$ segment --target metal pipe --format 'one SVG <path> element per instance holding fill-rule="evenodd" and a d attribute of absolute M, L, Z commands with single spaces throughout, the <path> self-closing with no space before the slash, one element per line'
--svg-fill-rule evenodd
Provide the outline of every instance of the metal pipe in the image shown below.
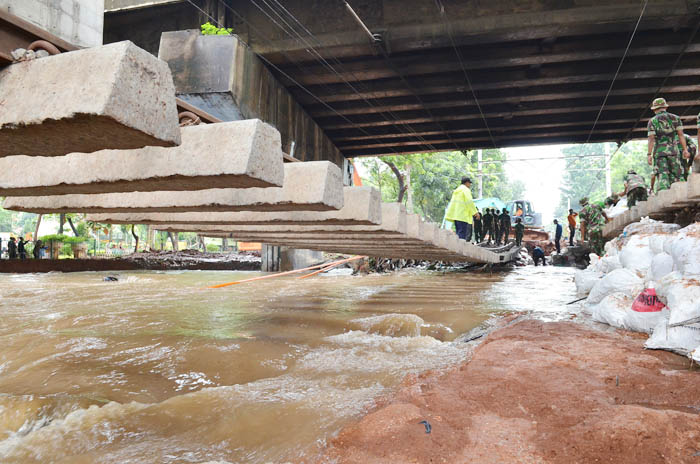
<path fill-rule="evenodd" d="M 348 2 L 344 1 L 346 8 L 370 38 L 371 42 L 376 42 L 381 41 L 381 38 L 371 32 L 369 28 L 367 27 Z"/>

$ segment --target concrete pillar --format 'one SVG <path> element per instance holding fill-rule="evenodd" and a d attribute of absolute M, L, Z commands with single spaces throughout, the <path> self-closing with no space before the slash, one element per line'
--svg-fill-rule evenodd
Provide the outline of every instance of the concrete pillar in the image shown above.
<path fill-rule="evenodd" d="M 283 272 L 293 270 L 300 269 L 316 265 L 323 262 L 323 252 L 314 250 L 297 249 L 285 247 L 280 247 L 280 268 L 279 270 Z"/>
<path fill-rule="evenodd" d="M 263 244 L 261 252 L 261 270 L 264 272 L 279 272 L 280 268 L 280 247 Z"/>

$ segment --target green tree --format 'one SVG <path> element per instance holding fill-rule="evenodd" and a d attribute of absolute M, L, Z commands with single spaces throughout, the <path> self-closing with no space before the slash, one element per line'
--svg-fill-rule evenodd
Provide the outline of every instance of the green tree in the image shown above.
<path fill-rule="evenodd" d="M 605 183 L 605 157 L 595 155 L 605 155 L 606 143 L 580 145 L 566 148 L 561 151 L 565 157 L 565 171 L 560 188 L 561 194 L 559 204 L 555 210 L 555 217 L 563 220 L 568 213 L 567 206 L 570 199 L 572 208 L 577 212 L 581 207 L 578 201 L 583 197 L 588 197 L 593 201 L 602 201 L 606 198 Z M 624 185 L 624 177 L 629 169 L 633 169 L 650 183 L 651 168 L 646 161 L 646 146 L 644 141 L 633 141 L 624 145 L 616 152 L 616 145 L 611 143 L 606 146 L 612 155 L 610 163 L 612 192 L 622 192 Z"/>
<path fill-rule="evenodd" d="M 383 201 L 393 202 L 401 198 L 400 179 L 405 182 L 410 173 L 410 190 L 412 194 L 414 211 L 429 220 L 436 222 L 441 222 L 453 191 L 459 184 L 462 177 L 467 176 L 473 178 L 472 188 L 475 199 L 478 192 L 478 156 L 476 151 L 457 151 L 449 152 L 390 156 L 379 158 L 367 158 L 359 161 L 366 173 L 365 180 L 366 184 L 379 189 L 382 193 Z M 499 150 L 484 150 L 482 155 L 483 165 L 483 197 L 497 197 L 506 202 L 522 196 L 526 187 L 522 181 L 510 182 L 503 166 L 504 154 Z M 401 178 L 395 174 L 394 170 L 388 163 L 394 166 L 400 173 Z M 407 203 L 406 196 L 401 199 Z"/>

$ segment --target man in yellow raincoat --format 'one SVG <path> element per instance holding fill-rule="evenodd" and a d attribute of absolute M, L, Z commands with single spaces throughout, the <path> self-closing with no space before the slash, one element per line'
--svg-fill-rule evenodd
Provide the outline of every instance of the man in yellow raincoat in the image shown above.
<path fill-rule="evenodd" d="M 452 197 L 446 215 L 446 219 L 454 222 L 457 234 L 460 239 L 471 241 L 473 220 L 473 216 L 477 213 L 477 209 L 474 203 L 470 189 L 472 180 L 465 176 L 461 180 L 461 185 L 453 191 Z"/>

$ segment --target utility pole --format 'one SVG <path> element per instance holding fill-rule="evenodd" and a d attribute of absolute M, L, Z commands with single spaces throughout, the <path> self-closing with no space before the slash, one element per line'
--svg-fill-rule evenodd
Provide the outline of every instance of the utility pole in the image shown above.
<path fill-rule="evenodd" d="M 483 176 L 482 151 L 480 148 L 478 151 L 477 149 L 478 163 L 478 197 L 480 200 L 483 196 Z"/>
<path fill-rule="evenodd" d="M 608 197 L 612 195 L 611 181 L 610 150 L 610 144 L 606 143 L 604 144 L 605 160 L 605 170 L 606 192 L 606 196 Z"/>

